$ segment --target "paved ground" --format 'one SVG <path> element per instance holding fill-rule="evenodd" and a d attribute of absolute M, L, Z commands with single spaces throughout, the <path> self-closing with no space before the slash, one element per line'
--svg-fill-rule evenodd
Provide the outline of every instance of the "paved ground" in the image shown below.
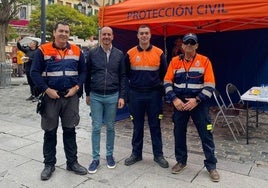
<path fill-rule="evenodd" d="M 102 133 L 101 154 L 101 166 L 96 174 L 92 175 L 78 176 L 71 173 L 65 170 L 65 158 L 62 146 L 62 132 L 60 128 L 58 132 L 57 160 L 57 167 L 55 172 L 50 180 L 45 182 L 40 181 L 40 173 L 43 167 L 42 147 L 43 137 L 43 133 L 40 127 L 40 117 L 35 112 L 36 103 L 29 102 L 24 100 L 29 96 L 29 90 L 28 85 L 25 85 L 25 78 L 12 78 L 12 83 L 10 87 L 0 89 L 0 187 L 20 188 L 23 187 L 35 188 L 40 187 L 75 187 L 79 188 L 88 187 L 150 187 L 178 187 L 178 185 L 186 187 L 268 187 L 268 125 L 261 125 L 257 128 L 251 124 L 250 129 L 250 144 L 246 145 L 245 135 L 238 136 L 239 143 L 235 143 L 227 127 L 218 125 L 215 129 L 214 134 L 216 149 L 216 153 L 218 160 L 218 168 L 222 180 L 218 183 L 213 183 L 209 180 L 208 175 L 203 166 L 204 159 L 198 136 L 192 123 L 189 124 L 188 133 L 188 141 L 189 153 L 188 168 L 180 174 L 176 175 L 171 174 L 170 169 L 161 169 L 153 160 L 150 137 L 147 125 L 145 131 L 143 161 L 129 167 L 124 165 L 125 158 L 128 157 L 131 151 L 131 145 L 132 123 L 127 119 L 116 122 L 116 139 L 114 156 L 117 163 L 116 169 L 111 170 L 106 168 L 105 153 L 105 128 Z M 81 119 L 80 124 L 77 128 L 77 138 L 79 154 L 79 162 L 83 165 L 87 167 L 91 160 L 91 142 L 90 137 L 91 127 L 91 121 L 89 117 L 89 108 L 85 104 L 84 99 L 81 99 L 80 106 L 80 111 Z M 162 124 L 162 129 L 164 148 L 164 153 L 171 166 L 175 164 L 173 147 L 174 147 L 171 118 L 172 108 L 165 104 L 164 117 Z M 261 118 L 261 122 L 268 122 L 268 120 L 263 114 Z"/>

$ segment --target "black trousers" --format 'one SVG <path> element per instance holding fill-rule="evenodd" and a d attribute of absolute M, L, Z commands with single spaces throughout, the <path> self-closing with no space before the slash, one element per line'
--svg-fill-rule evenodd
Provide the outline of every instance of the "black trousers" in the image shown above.
<path fill-rule="evenodd" d="M 63 127 L 63 139 L 65 155 L 66 156 L 67 162 L 66 161 L 67 166 L 72 166 L 76 161 L 77 163 L 77 152 L 76 135 L 75 128 L 67 128 Z M 54 129 L 50 131 L 45 131 L 44 136 L 43 151 L 44 161 L 45 165 L 55 165 L 56 163 L 56 155 L 57 135 L 57 128 Z"/>
<path fill-rule="evenodd" d="M 31 94 L 33 96 L 38 97 L 40 94 L 41 93 L 35 85 L 30 75 L 30 72 L 26 72 L 27 81 L 29 85 Z"/>

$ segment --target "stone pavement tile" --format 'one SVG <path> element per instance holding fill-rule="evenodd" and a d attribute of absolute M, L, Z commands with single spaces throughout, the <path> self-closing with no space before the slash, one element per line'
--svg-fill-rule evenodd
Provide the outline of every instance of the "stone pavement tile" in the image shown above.
<path fill-rule="evenodd" d="M 6 175 L 8 173 L 9 169 L 13 168 L 22 164 L 30 160 L 32 159 L 30 159 L 20 155 L 17 155 L 7 151 L 0 150 L 0 161 L 2 161 L 0 167 L 0 177 L 2 177 Z"/>
<path fill-rule="evenodd" d="M 93 179 L 89 179 L 84 182 L 78 185 L 76 188 L 118 188 L 121 186 L 117 185 L 116 186 L 112 185 L 106 184 L 106 182 L 97 181 L 91 180 Z"/>
<path fill-rule="evenodd" d="M 120 163 L 117 163 L 117 165 L 115 169 L 108 169 L 106 166 L 106 160 L 101 159 L 100 163 L 100 167 L 98 170 L 96 174 L 92 174 L 88 175 L 92 178 L 92 180 L 103 183 L 105 185 L 109 185 L 112 187 L 127 187 L 132 184 L 145 173 L 146 173 L 147 169 L 154 169 L 152 168 L 158 169 L 153 171 L 163 171 L 164 175 L 168 173 L 168 169 L 164 169 L 160 167 L 149 158 L 147 154 L 145 154 L 143 160 L 135 164 L 130 166 L 126 166 L 124 165 L 124 161 L 120 161 Z"/>
<path fill-rule="evenodd" d="M 34 143 L 34 141 L 31 141 L 26 139 L 20 138 L 16 136 L 10 135 L 4 133 L 0 133 L 0 149 L 7 151 L 13 151 L 18 149 L 24 147 L 28 146 Z"/>
<path fill-rule="evenodd" d="M 91 130 L 85 128 L 79 124 L 76 128 L 76 134 L 77 132 L 76 136 L 82 138 L 88 139 L 91 138 Z"/>
<path fill-rule="evenodd" d="M 267 180 L 267 186 L 268 184 L 268 167 L 266 166 L 259 166 L 255 165 L 251 170 L 249 175 L 252 177 L 258 178 L 262 179 Z"/>
<path fill-rule="evenodd" d="M 232 187 L 241 188 L 259 188 L 263 187 L 263 188 L 268 186 L 268 181 L 244 175 L 237 174 L 223 170 L 218 170 L 218 171 L 220 175 L 220 182 L 212 182 L 209 177 L 208 173 L 206 169 L 203 169 L 194 180 L 192 183 L 194 184 L 192 185 L 198 185 L 198 187 L 218 188 L 234 188 Z"/>
<path fill-rule="evenodd" d="M 173 148 L 167 147 L 165 147 L 164 143 L 163 146 L 163 155 L 166 156 L 164 157 L 175 158 L 174 148 L 172 147 Z"/>
<path fill-rule="evenodd" d="M 34 144 L 24 147 L 20 149 L 17 149 L 14 153 L 24 156 L 28 158 L 33 159 L 42 163 L 44 159 L 43 158 L 43 144 L 41 143 L 34 143 Z M 56 166 L 61 166 L 59 165 L 65 164 L 66 160 L 64 151 L 62 147 L 58 145 L 57 146 L 57 151 L 56 155 L 57 161 Z"/>
<path fill-rule="evenodd" d="M 5 132 L 6 134 L 15 135 L 13 136 L 23 137 L 28 135 L 33 134 L 40 131 L 40 128 L 35 128 L 27 126 L 24 125 L 19 122 L 18 124 L 14 123 L 15 122 L 10 122 L 2 120 L 0 120 L 0 128 L 1 132 Z"/>
<path fill-rule="evenodd" d="M 78 152 L 87 154 L 91 154 L 91 147 L 92 149 L 91 143 L 91 139 L 88 138 L 76 137 L 77 142 Z"/>
<path fill-rule="evenodd" d="M 196 188 L 196 186 L 189 182 L 179 181 L 170 177 L 162 175 L 151 173 L 146 173 L 144 174 L 134 182 L 126 187 L 131 188 L 135 188 L 139 187 L 154 188 L 158 187 L 167 188 L 165 187 L 172 188 L 183 187 L 192 188 Z"/>
<path fill-rule="evenodd" d="M 13 126 L 17 126 L 17 127 L 21 126 L 25 126 L 38 129 L 40 130 L 41 128 L 40 123 L 40 119 L 34 118 L 33 119 L 25 117 L 21 117 L 23 113 L 20 113 L 16 115 L 18 116 L 14 116 L 11 114 L 3 114 L 1 111 L 0 118 L 1 125 L 6 123 L 13 124 Z M 36 115 L 31 115 L 34 116 Z"/>
<path fill-rule="evenodd" d="M 71 172 L 66 170 L 61 169 L 57 167 L 55 171 L 49 181 L 41 181 L 40 178 L 41 171 L 43 170 L 43 164 L 39 162 L 33 160 L 28 162 L 14 168 L 10 169 L 9 173 L 3 179 L 7 179 L 13 182 L 15 182 L 21 185 L 21 187 L 37 188 L 41 188 L 64 187 L 68 188 L 73 187 L 75 187 L 85 181 L 88 178 L 85 176 L 75 175 Z"/>
<path fill-rule="evenodd" d="M 249 171 L 250 172 L 252 167 L 254 163 L 253 162 L 251 163 L 241 163 L 235 162 L 228 160 L 222 160 L 218 159 L 217 168 L 223 170 L 239 174 L 244 175 L 249 175 Z"/>
<path fill-rule="evenodd" d="M 35 134 L 31 134 L 23 137 L 23 138 L 31 140 L 36 142 L 43 143 L 44 131 L 40 128 L 39 127 L 39 131 L 34 133 Z M 59 140 L 58 138 L 57 140 Z"/>
<path fill-rule="evenodd" d="M 3 188 L 21 188 L 25 185 L 22 185 L 19 183 L 12 180 L 1 178 L 0 179 L 0 187 Z"/>

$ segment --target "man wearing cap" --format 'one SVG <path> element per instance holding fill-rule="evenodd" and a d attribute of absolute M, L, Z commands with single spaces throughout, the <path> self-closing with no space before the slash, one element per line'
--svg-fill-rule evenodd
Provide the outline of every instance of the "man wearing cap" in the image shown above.
<path fill-rule="evenodd" d="M 182 46 L 184 53 L 173 58 L 170 63 L 164 79 L 164 85 L 167 98 L 173 103 L 174 107 L 173 121 L 174 123 L 175 151 L 175 156 L 177 163 L 172 169 L 172 173 L 175 174 L 180 173 L 187 165 L 187 146 L 186 139 L 187 125 L 190 117 L 191 117 L 196 127 L 202 143 L 202 146 L 205 156 L 204 164 L 208 171 L 212 181 L 217 182 L 221 179 L 216 169 L 217 160 L 214 153 L 215 147 L 212 132 L 211 134 L 212 126 L 209 115 L 207 103 L 210 99 L 215 88 L 215 80 L 211 62 L 210 62 L 209 58 L 200 54 L 196 53 L 198 46 L 198 40 L 196 35 L 192 33 L 188 33 L 183 38 L 183 42 Z"/>

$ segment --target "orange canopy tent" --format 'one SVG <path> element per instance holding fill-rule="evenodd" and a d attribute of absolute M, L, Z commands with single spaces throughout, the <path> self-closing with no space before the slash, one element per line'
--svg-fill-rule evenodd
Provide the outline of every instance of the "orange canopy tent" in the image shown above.
<path fill-rule="evenodd" d="M 146 24 L 150 25 L 153 34 L 165 36 L 178 35 L 184 34 L 188 32 L 202 33 L 213 32 L 218 32 L 240 30 L 264 28 L 268 28 L 268 0 L 184 0 L 159 0 L 155 1 L 149 0 L 125 0 L 124 2 L 110 6 L 104 6 L 100 8 L 99 15 L 99 26 L 109 26 L 122 29 L 131 30 L 137 30 L 138 26 L 142 24 Z"/>
<path fill-rule="evenodd" d="M 268 41 L 268 0 L 154 0 L 125 0 L 124 2 L 110 6 L 104 6 L 99 9 L 99 27 L 108 26 L 113 27 L 117 38 L 112 43 L 124 51 L 137 44 L 136 32 L 140 24 L 146 24 L 151 27 L 152 39 L 154 45 L 164 48 L 167 56 L 169 55 L 168 48 L 173 46 L 173 42 L 178 35 L 181 36 L 188 32 L 203 33 L 197 36 L 200 42 L 199 51 L 207 55 L 211 59 L 216 77 L 217 83 L 217 89 L 221 92 L 225 92 L 225 87 L 226 83 L 231 82 L 239 87 L 240 91 L 245 91 L 254 85 L 258 85 L 261 83 L 268 83 L 267 70 L 268 72 L 268 58 L 267 53 L 268 45 L 266 41 Z M 165 40 L 158 40 L 163 38 Z"/>

